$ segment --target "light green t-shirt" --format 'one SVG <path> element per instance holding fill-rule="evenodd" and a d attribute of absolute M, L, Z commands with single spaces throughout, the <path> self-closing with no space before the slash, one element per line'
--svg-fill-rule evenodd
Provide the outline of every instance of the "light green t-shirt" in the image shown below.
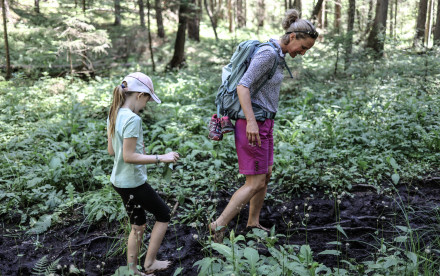
<path fill-rule="evenodd" d="M 110 180 L 114 186 L 121 188 L 133 188 L 144 184 L 147 179 L 147 174 L 146 165 L 130 164 L 123 161 L 123 142 L 124 138 L 131 138 L 136 137 L 137 139 L 135 153 L 143 154 L 144 148 L 142 126 L 142 122 L 140 117 L 129 109 L 127 108 L 120 108 L 118 112 L 115 127 L 115 132 L 112 138 L 112 145 L 115 153 L 114 164 Z"/>

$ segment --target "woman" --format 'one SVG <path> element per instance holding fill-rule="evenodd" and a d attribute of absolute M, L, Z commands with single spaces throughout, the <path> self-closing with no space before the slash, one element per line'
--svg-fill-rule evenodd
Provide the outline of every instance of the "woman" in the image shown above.
<path fill-rule="evenodd" d="M 262 46 L 251 60 L 249 67 L 237 86 L 237 94 L 246 119 L 237 119 L 235 127 L 235 141 L 240 173 L 246 175 L 245 184 L 235 192 L 231 199 L 219 218 L 209 225 L 210 232 L 214 233 L 214 242 L 221 242 L 227 225 L 249 201 L 250 203 L 247 227 L 252 228 L 259 228 L 269 232 L 268 229 L 260 225 L 259 220 L 260 213 L 267 190 L 267 186 L 271 176 L 273 163 L 273 134 L 274 120 L 256 121 L 252 107 L 252 103 L 258 105 L 271 114 L 276 114 L 278 107 L 279 94 L 283 76 L 283 62 L 280 62 L 274 75 L 258 92 L 254 93 L 264 80 L 264 76 L 270 71 L 278 55 L 279 59 L 283 61 L 287 53 L 294 59 L 298 54 L 303 55 L 313 46 L 318 35 L 315 28 L 308 20 L 300 19 L 298 11 L 293 9 L 287 11 L 282 24 L 285 33 L 279 40 L 271 39 L 270 42 L 277 47 L 276 51 L 270 46 Z"/>

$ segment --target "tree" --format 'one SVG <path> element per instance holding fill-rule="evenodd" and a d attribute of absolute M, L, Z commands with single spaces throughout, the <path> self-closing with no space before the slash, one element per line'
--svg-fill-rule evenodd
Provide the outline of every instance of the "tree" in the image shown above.
<path fill-rule="evenodd" d="M 428 0 L 428 10 L 427 21 L 425 31 L 425 39 L 426 45 L 429 45 L 432 31 L 432 27 L 433 15 L 434 4 L 433 0 Z"/>
<path fill-rule="evenodd" d="M 155 71 L 155 64 L 153 51 L 152 44 L 151 32 L 150 23 L 150 9 L 151 11 L 150 4 L 150 0 L 146 0 L 147 2 L 147 27 L 149 43 L 149 47 L 152 63 L 152 69 L 154 73 Z"/>
<path fill-rule="evenodd" d="M 302 1 L 300 0 L 295 0 L 293 3 L 293 7 L 296 8 L 300 13 L 302 10 Z"/>
<path fill-rule="evenodd" d="M 339 34 L 340 33 L 341 19 L 341 11 L 342 5 L 341 0 L 335 0 L 335 12 L 334 25 L 335 33 Z"/>
<path fill-rule="evenodd" d="M 264 25 L 265 8 L 265 4 L 264 0 L 258 0 L 257 7 L 257 13 L 256 18 L 257 16 L 257 34 L 259 31 L 260 27 L 263 27 Z"/>
<path fill-rule="evenodd" d="M 6 66 L 6 77 L 5 75 L 6 80 L 10 79 L 11 77 L 11 68 L 10 61 L 9 48 L 7 30 L 7 26 L 6 7 L 6 1 L 8 0 L 0 0 L 2 4 L 1 9 L 2 7 L 2 12 L 4 31 L 4 42 L 5 46 Z"/>
<path fill-rule="evenodd" d="M 156 19 L 158 31 L 158 36 L 161 38 L 165 38 L 165 34 L 164 30 L 162 13 L 161 0 L 155 0 L 155 5 Z"/>
<path fill-rule="evenodd" d="M 227 10 L 229 25 L 229 32 L 232 33 L 233 29 L 233 24 L 232 7 L 232 0 L 227 0 Z"/>
<path fill-rule="evenodd" d="M 349 0 L 348 21 L 347 32 L 347 36 L 345 48 L 345 65 L 344 69 L 347 70 L 350 65 L 351 61 L 352 48 L 353 42 L 353 33 L 354 27 L 355 15 L 356 5 L 355 0 Z"/>
<path fill-rule="evenodd" d="M 213 15 L 211 10 L 209 9 L 208 4 L 208 0 L 204 0 L 204 5 L 209 18 L 210 18 L 211 24 L 212 25 L 215 36 L 216 41 L 218 41 L 218 36 L 216 30 L 216 22 Z"/>
<path fill-rule="evenodd" d="M 178 68 L 182 67 L 184 63 L 184 51 L 186 35 L 187 21 L 187 15 L 189 10 L 188 6 L 189 4 L 189 0 L 180 0 L 179 11 L 179 16 L 178 28 L 175 41 L 174 52 L 173 58 L 167 66 L 167 69 Z"/>
<path fill-rule="evenodd" d="M 89 53 L 96 54 L 107 54 L 106 49 L 110 47 L 110 41 L 107 32 L 103 30 L 96 30 L 94 26 L 84 21 L 74 17 L 70 17 L 66 16 L 61 25 L 61 27 L 57 28 L 60 33 L 57 38 L 60 38 L 58 49 L 58 54 L 65 52 L 67 54 L 67 58 L 70 65 L 71 74 L 74 73 L 73 63 L 75 55 L 76 56 L 80 57 L 84 67 L 88 73 L 93 71 L 93 64 L 89 56 Z"/>
<path fill-rule="evenodd" d="M 428 2 L 427 0 L 420 0 L 419 5 L 417 20 L 416 29 L 416 33 L 414 41 L 414 46 L 415 46 L 420 43 L 423 44 L 424 42 L 424 38 L 426 21 Z"/>
<path fill-rule="evenodd" d="M 145 22 L 144 5 L 143 0 L 138 0 L 139 11 L 140 19 L 140 24 L 142 29 L 145 29 L 146 25 L 145 27 Z M 147 0 L 148 3 L 149 0 Z M 149 5 L 149 3 L 146 4 Z"/>
<path fill-rule="evenodd" d="M 393 37 L 394 36 L 393 33 L 394 28 L 393 25 L 394 14 L 392 13 L 394 12 L 393 9 L 393 1 L 391 0 L 390 3 L 389 11 L 390 15 L 389 20 L 389 33 L 390 37 Z"/>
<path fill-rule="evenodd" d="M 386 33 L 386 26 L 388 6 L 388 0 L 377 0 L 376 13 L 372 28 L 370 34 L 368 38 L 366 47 L 372 49 L 377 53 L 376 57 L 379 57 L 383 55 L 385 37 Z"/>
<path fill-rule="evenodd" d="M 190 0 L 189 7 L 190 12 L 190 16 L 188 22 L 188 37 L 193 40 L 198 41 L 200 41 L 200 27 L 201 9 L 200 5 L 202 0 Z"/>
<path fill-rule="evenodd" d="M 114 25 L 116 26 L 120 26 L 121 24 L 121 11 L 120 0 L 114 0 L 115 16 L 115 20 Z"/>
<path fill-rule="evenodd" d="M 236 0 L 237 19 L 237 27 L 240 28 L 245 27 L 246 25 L 246 19 L 245 14 L 244 12 L 245 8 L 243 4 L 243 0 Z"/>
<path fill-rule="evenodd" d="M 318 1 L 315 6 L 313 10 L 311 15 L 311 19 L 312 23 L 315 23 L 317 19 L 317 17 L 320 11 L 321 11 L 322 5 L 324 0 L 318 0 Z"/>
<path fill-rule="evenodd" d="M 436 22 L 434 34 L 434 42 L 435 44 L 440 46 L 440 0 L 438 0 L 437 14 L 436 18 Z"/>
<path fill-rule="evenodd" d="M 39 0 L 35 0 L 34 3 L 34 10 L 38 15 L 40 13 Z"/>

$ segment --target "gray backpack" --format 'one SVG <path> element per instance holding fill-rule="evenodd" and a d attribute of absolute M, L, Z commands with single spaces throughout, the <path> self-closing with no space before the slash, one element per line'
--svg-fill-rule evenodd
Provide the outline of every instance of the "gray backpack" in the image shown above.
<path fill-rule="evenodd" d="M 252 58 L 259 48 L 266 45 L 270 45 L 277 53 L 278 49 L 270 42 L 261 43 L 259 40 L 249 40 L 240 43 L 237 48 L 232 57 L 229 64 L 223 67 L 222 72 L 222 83 L 218 90 L 215 101 L 218 116 L 222 115 L 227 116 L 231 119 L 245 119 L 237 94 L 237 86 L 250 64 Z M 263 121 L 268 118 L 271 119 L 275 118 L 276 113 L 269 112 L 254 103 L 252 105 L 256 120 Z M 290 75 L 293 78 L 290 70 L 282 59 L 280 63 L 278 53 L 274 64 L 269 72 L 266 80 L 259 86 L 255 92 L 256 93 L 266 84 L 268 80 L 272 78 L 275 73 L 278 66 L 281 62 L 287 68 Z"/>

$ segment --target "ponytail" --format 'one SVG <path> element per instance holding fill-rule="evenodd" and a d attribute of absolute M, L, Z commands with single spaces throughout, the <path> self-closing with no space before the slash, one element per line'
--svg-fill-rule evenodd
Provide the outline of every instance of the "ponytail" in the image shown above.
<path fill-rule="evenodd" d="M 318 35 L 314 26 L 311 22 L 305 19 L 301 19 L 298 11 L 294 9 L 289 9 L 286 13 L 284 18 L 282 22 L 282 26 L 285 32 L 285 34 L 281 37 L 281 41 L 286 45 L 290 42 L 290 38 L 289 34 L 294 32 L 297 39 L 303 39 L 307 37 L 312 37 L 310 38 L 316 39 Z"/>
<path fill-rule="evenodd" d="M 111 137 L 113 137 L 114 136 L 116 120 L 119 109 L 124 103 L 126 98 L 126 94 L 122 85 L 119 85 L 114 89 L 113 94 L 113 99 L 109 112 L 109 132 Z"/>

